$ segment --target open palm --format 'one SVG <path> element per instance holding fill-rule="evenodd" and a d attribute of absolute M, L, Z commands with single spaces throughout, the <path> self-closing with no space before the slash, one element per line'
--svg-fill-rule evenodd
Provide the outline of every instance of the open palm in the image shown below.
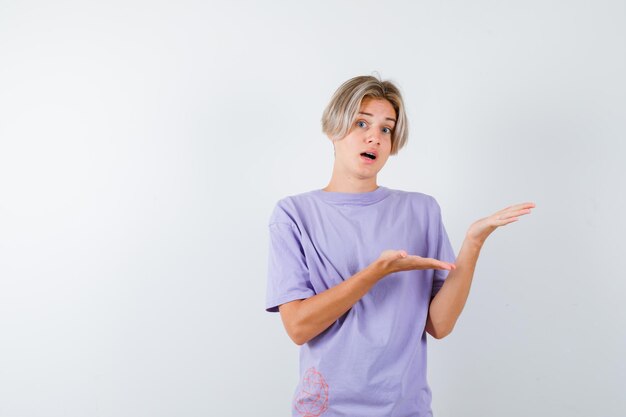
<path fill-rule="evenodd" d="M 482 245 L 490 234 L 499 227 L 504 226 L 519 220 L 519 217 L 530 213 L 535 204 L 531 202 L 526 202 L 507 207 L 487 217 L 481 219 L 473 223 L 468 230 L 467 234 L 467 238 L 481 245 Z"/>

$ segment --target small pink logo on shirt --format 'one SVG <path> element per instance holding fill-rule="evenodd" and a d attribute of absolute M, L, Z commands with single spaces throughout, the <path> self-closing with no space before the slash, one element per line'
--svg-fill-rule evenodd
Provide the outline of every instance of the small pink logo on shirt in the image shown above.
<path fill-rule="evenodd" d="M 314 367 L 310 367 L 306 372 L 303 378 L 300 391 L 297 395 L 294 403 L 294 407 L 302 417 L 318 417 L 328 409 L 328 392 L 329 388 L 321 373 L 319 373 Z"/>

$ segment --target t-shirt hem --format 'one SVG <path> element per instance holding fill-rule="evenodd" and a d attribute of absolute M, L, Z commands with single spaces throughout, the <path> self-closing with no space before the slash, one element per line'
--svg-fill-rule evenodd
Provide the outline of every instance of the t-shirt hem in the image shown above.
<path fill-rule="evenodd" d="M 287 295 L 283 297 L 278 298 L 266 303 L 265 310 L 268 312 L 280 312 L 278 307 L 282 304 L 293 301 L 301 299 L 306 299 L 316 294 L 312 292 L 301 292 L 299 293 L 295 293 Z"/>

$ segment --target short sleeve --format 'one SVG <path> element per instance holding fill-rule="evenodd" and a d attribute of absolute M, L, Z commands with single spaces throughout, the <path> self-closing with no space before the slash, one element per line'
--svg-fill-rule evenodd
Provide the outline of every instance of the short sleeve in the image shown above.
<path fill-rule="evenodd" d="M 438 232 L 437 241 L 437 249 L 435 258 L 445 262 L 454 263 L 456 259 L 456 256 L 443 223 L 439 205 L 437 204 Z M 431 299 L 436 295 L 443 285 L 446 278 L 447 278 L 449 271 L 435 269 L 431 295 Z"/>
<path fill-rule="evenodd" d="M 313 296 L 315 292 L 310 282 L 309 273 L 302 245 L 300 232 L 295 224 L 288 222 L 275 222 L 271 221 L 269 225 L 269 233 L 270 237 L 269 246 L 266 304 L 266 312 L 279 312 L 278 306 L 284 303 Z"/>

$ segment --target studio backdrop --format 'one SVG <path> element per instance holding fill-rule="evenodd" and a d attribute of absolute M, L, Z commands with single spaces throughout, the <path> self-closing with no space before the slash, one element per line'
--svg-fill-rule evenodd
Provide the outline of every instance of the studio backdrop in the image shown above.
<path fill-rule="evenodd" d="M 408 145 L 389 160 L 378 177 L 378 185 L 432 195 L 439 202 L 450 239 L 457 252 L 470 223 L 515 202 L 535 201 L 533 214 L 494 233 L 482 251 L 467 304 L 453 332 L 443 340 L 428 338 L 428 375 L 435 417 L 625 416 L 626 345 L 623 279 L 626 135 L 626 4 L 621 1 L 489 1 L 153 2 L 134 0 L 103 2 L 0 1 L 0 9 L 0 417 L 288 416 L 298 376 L 298 347 L 289 338 L 277 313 L 265 313 L 269 216 L 278 199 L 327 186 L 333 167 L 332 143 L 321 133 L 320 116 L 336 87 L 355 75 L 378 75 L 399 85 L 406 103 L 410 129 Z"/>

